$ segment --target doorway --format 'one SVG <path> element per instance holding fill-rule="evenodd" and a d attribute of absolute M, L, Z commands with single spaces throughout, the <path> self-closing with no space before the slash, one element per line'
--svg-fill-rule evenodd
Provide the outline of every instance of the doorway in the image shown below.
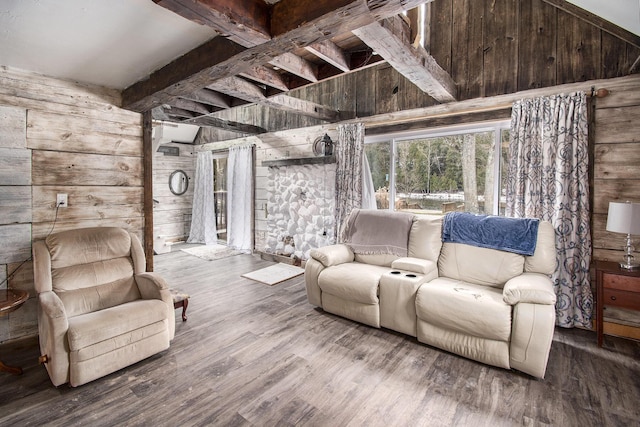
<path fill-rule="evenodd" d="M 213 152 L 214 184 L 214 198 L 217 236 L 219 242 L 227 242 L 227 176 L 228 152 L 229 151 Z"/>

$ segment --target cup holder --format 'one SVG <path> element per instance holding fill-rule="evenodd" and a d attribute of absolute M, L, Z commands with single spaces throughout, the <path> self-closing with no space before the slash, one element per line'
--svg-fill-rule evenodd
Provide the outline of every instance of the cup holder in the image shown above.
<path fill-rule="evenodd" d="M 402 273 L 399 271 L 391 271 L 390 274 L 392 274 L 397 275 Z"/>
<path fill-rule="evenodd" d="M 414 274 L 405 274 L 406 277 L 413 278 L 415 278 L 418 277 Z"/>

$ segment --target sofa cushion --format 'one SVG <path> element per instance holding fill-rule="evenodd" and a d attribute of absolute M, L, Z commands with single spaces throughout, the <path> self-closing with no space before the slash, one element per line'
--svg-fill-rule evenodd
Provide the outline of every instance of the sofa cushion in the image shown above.
<path fill-rule="evenodd" d="M 503 296 L 500 290 L 492 287 L 473 284 L 447 278 L 439 277 L 421 286 L 417 292 L 416 301 L 416 313 L 418 318 L 441 328 L 481 338 L 499 341 L 509 341 L 511 330 L 511 307 L 503 301 Z"/>
<path fill-rule="evenodd" d="M 70 351 L 76 351 L 88 346 L 101 342 L 166 319 L 168 315 L 167 305 L 161 300 L 139 300 L 109 308 L 69 318 L 69 327 L 67 333 Z"/>
<path fill-rule="evenodd" d="M 398 256 L 390 254 L 354 254 L 355 261 L 359 263 L 374 265 L 379 266 L 390 267 L 393 261 L 398 260 Z"/>
<path fill-rule="evenodd" d="M 318 284 L 322 291 L 341 298 L 348 301 L 352 301 L 365 304 L 378 304 L 378 289 L 379 281 L 382 275 L 390 270 L 389 268 L 380 266 L 357 263 L 342 264 L 321 270 L 318 280 Z"/>
<path fill-rule="evenodd" d="M 433 215 L 417 215 L 413 223 L 409 237 L 408 257 L 425 259 L 437 262 L 442 245 L 441 237 L 442 217 Z"/>
<path fill-rule="evenodd" d="M 438 265 L 439 276 L 477 284 L 501 288 L 510 279 L 523 273 L 524 257 L 517 254 L 496 250 L 455 243 L 443 243 Z"/>

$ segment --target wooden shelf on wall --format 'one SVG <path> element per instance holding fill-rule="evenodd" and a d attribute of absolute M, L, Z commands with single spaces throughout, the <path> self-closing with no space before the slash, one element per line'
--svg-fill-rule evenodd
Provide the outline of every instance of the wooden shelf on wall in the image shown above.
<path fill-rule="evenodd" d="M 266 160 L 262 161 L 262 166 L 271 167 L 294 166 L 299 165 L 322 164 L 328 164 L 337 162 L 335 156 L 316 156 L 318 157 L 295 158 L 291 158 L 272 160 Z"/>

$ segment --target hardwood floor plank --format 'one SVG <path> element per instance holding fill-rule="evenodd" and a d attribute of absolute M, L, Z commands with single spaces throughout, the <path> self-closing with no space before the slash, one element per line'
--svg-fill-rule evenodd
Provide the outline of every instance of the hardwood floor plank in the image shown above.
<path fill-rule="evenodd" d="M 564 426 L 633 425 L 640 417 L 640 343 L 606 336 L 604 348 L 598 348 L 592 331 L 556 329 L 545 380 L 538 380 L 518 372 L 491 367 L 418 343 L 416 339 L 389 330 L 372 328 L 329 314 L 307 303 L 303 275 L 271 287 L 240 277 L 245 273 L 274 264 L 254 256 L 240 255 L 208 262 L 176 249 L 171 252 L 154 257 L 155 270 L 173 286 L 190 294 L 187 322 L 176 319 L 176 336 L 169 350 L 79 388 L 52 387 L 45 370 L 36 363 L 39 352 L 37 338 L 0 345 L 1 359 L 9 364 L 23 366 L 23 376 L 0 375 L 0 425 L 107 426 L 116 425 L 193 426 L 197 425 L 250 426 L 306 425 L 311 426 L 484 426 Z"/>

